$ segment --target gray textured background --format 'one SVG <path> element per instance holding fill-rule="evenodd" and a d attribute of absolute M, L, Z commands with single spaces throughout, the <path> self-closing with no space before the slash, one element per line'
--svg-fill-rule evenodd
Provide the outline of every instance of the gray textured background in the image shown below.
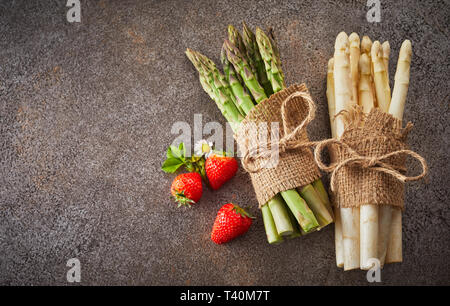
<path fill-rule="evenodd" d="M 243 19 L 251 26 L 274 27 L 281 51 L 288 84 L 306 81 L 318 106 L 318 116 L 309 129 L 312 140 L 330 137 L 325 93 L 326 63 L 332 54 L 335 36 L 342 30 L 369 35 L 372 39 L 389 40 L 392 48 L 391 73 L 394 69 L 402 39 L 411 39 L 414 48 L 409 96 L 405 117 L 416 125 L 409 138 L 412 149 L 423 155 L 429 163 L 430 175 L 426 181 L 408 184 L 406 191 L 407 208 L 404 218 L 404 263 L 386 266 L 382 274 L 383 284 L 450 284 L 450 216 L 448 205 L 449 87 L 448 83 L 450 39 L 449 30 L 450 5 L 448 1 L 382 1 L 382 23 L 370 25 L 365 18 L 365 1 L 82 1 L 82 22 L 71 24 L 66 21 L 65 1 L 1 1 L 0 9 L 0 284 L 66 284 L 66 261 L 74 256 L 81 260 L 82 284 L 237 285 L 367 284 L 363 271 L 342 272 L 335 267 L 333 228 L 274 246 L 267 245 L 260 214 L 248 234 L 226 245 L 216 247 L 208 236 L 218 207 L 229 201 L 255 207 L 256 201 L 248 176 L 241 170 L 235 179 L 217 192 L 205 191 L 201 202 L 191 210 L 177 209 L 169 197 L 169 187 L 173 177 L 160 171 L 166 147 L 176 137 L 169 132 L 173 123 L 180 120 L 192 123 L 195 113 L 203 113 L 203 121 L 225 121 L 199 85 L 196 73 L 184 55 L 185 47 L 197 49 L 216 60 L 229 22 L 238 26 Z"/>

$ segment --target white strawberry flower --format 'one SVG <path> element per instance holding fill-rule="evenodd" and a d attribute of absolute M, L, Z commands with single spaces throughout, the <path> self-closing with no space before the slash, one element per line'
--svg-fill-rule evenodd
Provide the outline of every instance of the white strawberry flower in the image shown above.
<path fill-rule="evenodd" d="M 205 156 L 205 158 L 209 158 L 208 157 L 212 152 L 212 142 L 209 142 L 203 139 L 194 144 L 194 151 L 197 156 Z"/>

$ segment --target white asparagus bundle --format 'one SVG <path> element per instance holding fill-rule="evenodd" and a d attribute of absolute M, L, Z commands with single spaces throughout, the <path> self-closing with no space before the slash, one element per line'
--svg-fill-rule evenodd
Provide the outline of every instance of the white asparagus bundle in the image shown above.
<path fill-rule="evenodd" d="M 327 82 L 327 89 L 326 93 L 328 102 L 328 106 L 330 121 L 330 125 L 332 138 L 336 138 L 336 130 L 335 117 L 336 113 L 335 98 L 334 75 L 334 58 L 332 58 L 328 61 Z M 335 227 L 335 245 L 336 259 L 336 263 L 338 267 L 343 267 L 344 265 L 343 245 L 342 236 L 342 228 L 341 221 L 340 212 L 339 208 L 334 207 Z"/>
<path fill-rule="evenodd" d="M 404 109 L 410 78 L 410 68 L 412 53 L 412 46 L 410 40 L 405 40 L 401 46 L 396 70 L 394 87 L 389 113 L 401 121 L 403 118 Z M 402 213 L 400 209 L 393 209 L 391 226 L 390 231 L 390 237 L 386 257 L 386 263 L 401 262 L 402 260 Z"/>
<path fill-rule="evenodd" d="M 328 62 L 327 83 L 327 95 L 330 119 L 330 124 L 333 138 L 340 138 L 344 130 L 345 124 L 343 116 L 335 116 L 341 112 L 348 110 L 356 104 L 361 105 L 364 112 L 368 113 L 372 107 L 378 106 L 381 110 L 401 120 L 402 118 L 409 84 L 410 66 L 412 50 L 410 41 L 406 40 L 401 46 L 395 77 L 395 82 L 391 102 L 391 93 L 389 83 L 389 67 L 390 45 L 387 41 L 382 44 L 378 41 L 372 42 L 369 37 L 364 36 L 360 43 L 357 33 L 352 33 L 348 38 L 345 32 L 340 32 L 336 39 L 334 57 Z M 337 266 L 349 270 L 357 268 L 366 269 L 370 268 L 369 259 L 378 258 L 382 264 L 402 261 L 402 247 L 401 210 L 387 205 L 380 206 L 367 204 L 357 208 L 345 208 L 335 209 L 335 217 L 336 221 L 335 230 L 336 258 Z M 358 68 L 355 73 L 355 59 Z"/>
<path fill-rule="evenodd" d="M 335 97 L 335 106 L 337 115 L 343 111 L 350 110 L 356 104 L 352 97 L 352 86 L 350 74 L 349 38 L 345 32 L 340 32 L 336 38 L 334 57 L 334 75 Z M 342 237 L 344 252 L 344 270 L 348 270 L 355 269 L 360 267 L 360 258 L 359 254 L 360 250 L 359 241 L 359 208 L 339 208 L 342 227 Z M 335 118 L 336 126 L 336 134 L 338 138 L 343 134 L 345 126 L 343 116 L 338 116 Z"/>

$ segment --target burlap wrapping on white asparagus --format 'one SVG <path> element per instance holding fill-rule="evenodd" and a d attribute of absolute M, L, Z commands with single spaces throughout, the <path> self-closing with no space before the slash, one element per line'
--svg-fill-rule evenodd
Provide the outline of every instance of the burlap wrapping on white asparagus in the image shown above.
<path fill-rule="evenodd" d="M 422 179 L 426 174 L 428 169 L 425 160 L 418 154 L 408 149 L 406 141 L 407 135 L 412 128 L 412 123 L 408 122 L 405 128 L 402 128 L 401 120 L 395 118 L 391 115 L 373 107 L 369 114 L 364 114 L 361 107 L 356 107 L 351 110 L 342 114 L 348 123 L 340 139 L 330 139 L 319 142 L 315 149 L 315 159 L 319 167 L 323 170 L 332 173 L 330 181 L 332 202 L 337 207 L 357 207 L 368 204 L 379 205 L 390 205 L 404 210 L 404 182 Z M 405 162 L 408 155 L 419 161 L 422 167 L 422 174 L 415 176 L 405 176 Z M 321 161 L 321 152 L 327 146 L 330 154 L 331 163 L 328 167 Z"/>
<path fill-rule="evenodd" d="M 243 157 L 242 162 L 244 168 L 249 172 L 260 208 L 269 200 L 280 192 L 309 184 L 321 176 L 317 166 L 314 161 L 306 128 L 315 116 L 315 106 L 304 83 L 300 85 L 295 84 L 271 96 L 254 107 L 242 122 L 239 129 L 235 135 L 236 140 Z M 270 163 L 270 151 L 273 145 L 279 149 L 274 154 L 279 154 L 277 166 L 267 167 Z M 271 135 L 271 126 L 272 122 L 279 122 L 280 135 Z M 254 126 L 261 123 L 266 123 L 267 131 L 261 130 L 255 131 Z M 267 132 L 267 143 L 261 143 L 259 136 Z"/>

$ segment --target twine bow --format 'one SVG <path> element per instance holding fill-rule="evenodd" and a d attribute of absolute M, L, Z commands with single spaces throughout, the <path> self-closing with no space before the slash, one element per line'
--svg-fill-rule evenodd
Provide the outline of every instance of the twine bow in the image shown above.
<path fill-rule="evenodd" d="M 245 152 L 242 163 L 245 170 L 250 173 L 258 172 L 262 167 L 262 165 L 256 166 L 254 161 L 270 158 L 273 153 L 273 147 L 278 148 L 279 154 L 287 151 L 288 150 L 292 150 L 304 147 L 309 147 L 314 143 L 298 139 L 296 139 L 299 134 L 305 130 L 308 124 L 314 119 L 316 107 L 310 95 L 305 91 L 296 91 L 288 96 L 281 104 L 281 114 L 283 126 L 283 137 L 274 141 L 271 140 L 264 144 L 255 145 Z M 304 120 L 291 132 L 287 134 L 288 128 L 288 124 L 286 110 L 286 106 L 292 99 L 298 97 L 300 97 L 307 102 L 308 108 L 308 113 Z"/>
<path fill-rule="evenodd" d="M 332 191 L 335 191 L 335 177 L 339 170 L 346 166 L 358 165 L 364 168 L 388 174 L 395 178 L 402 183 L 409 181 L 415 181 L 424 177 L 428 171 L 427 163 L 423 157 L 411 150 L 405 149 L 395 151 L 379 156 L 369 157 L 371 156 L 361 156 L 346 143 L 335 139 L 329 139 L 317 143 L 317 145 L 314 151 L 314 158 L 319 168 L 327 172 L 331 172 L 330 185 Z M 419 161 L 422 167 L 422 173 L 416 176 L 409 176 L 405 175 L 400 172 L 405 170 L 403 167 L 392 165 L 384 161 L 390 157 L 400 155 L 402 154 L 408 155 Z M 323 148 L 335 143 L 345 148 L 350 155 L 350 157 L 338 163 L 334 163 L 327 166 L 322 162 L 321 155 Z"/>

